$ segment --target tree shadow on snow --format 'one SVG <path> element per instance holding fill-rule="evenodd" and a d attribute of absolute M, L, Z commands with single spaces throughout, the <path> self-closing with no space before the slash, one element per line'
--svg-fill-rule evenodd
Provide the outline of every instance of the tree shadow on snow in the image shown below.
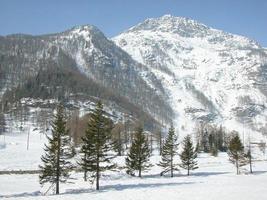
<path fill-rule="evenodd" d="M 253 171 L 252 175 L 259 175 L 267 173 L 267 171 Z"/>
<path fill-rule="evenodd" d="M 192 176 L 198 176 L 203 177 L 214 176 L 228 174 L 231 172 L 195 172 L 189 175 Z M 188 175 L 183 175 L 186 176 Z"/>
<path fill-rule="evenodd" d="M 120 191 L 128 189 L 139 189 L 150 188 L 154 188 L 168 186 L 175 186 L 189 184 L 194 184 L 194 182 L 183 182 L 181 183 L 148 183 L 130 184 L 120 184 L 110 185 L 106 185 L 101 188 L 104 190 L 115 190 Z"/>
<path fill-rule="evenodd" d="M 41 192 L 40 191 L 36 191 L 34 192 L 27 192 L 15 194 L 3 195 L 0 194 L 0 198 L 10 198 L 25 197 L 36 196 L 40 196 L 41 194 Z"/>

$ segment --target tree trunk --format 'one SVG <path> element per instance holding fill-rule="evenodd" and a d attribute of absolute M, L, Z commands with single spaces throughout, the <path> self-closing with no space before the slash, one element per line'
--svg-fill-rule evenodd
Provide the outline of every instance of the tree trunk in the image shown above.
<path fill-rule="evenodd" d="M 84 181 L 87 181 L 87 171 L 85 167 L 84 172 Z M 85 153 L 84 155 L 84 159 L 86 162 L 87 153 Z"/>
<path fill-rule="evenodd" d="M 59 194 L 59 185 L 60 169 L 60 137 L 58 134 L 58 139 L 57 143 L 58 141 L 57 152 L 57 159 L 56 168 L 57 166 L 56 173 L 56 194 Z"/>
<path fill-rule="evenodd" d="M 121 131 L 119 128 L 119 132 L 117 133 L 119 133 L 118 140 L 119 145 L 118 152 L 118 156 L 122 156 L 122 146 L 121 135 Z"/>
<path fill-rule="evenodd" d="M 99 190 L 99 163 L 97 163 L 97 168 L 96 172 L 97 170 L 96 175 L 96 190 Z"/>
<path fill-rule="evenodd" d="M 173 157 L 171 157 L 171 177 L 173 177 Z"/>
<path fill-rule="evenodd" d="M 251 147 L 249 146 L 249 164 L 250 164 L 250 172 L 252 174 L 253 173 L 253 170 L 252 170 L 252 156 L 251 156 Z M 250 144 L 249 144 L 250 145 Z"/>
<path fill-rule="evenodd" d="M 252 167 L 252 163 L 251 156 L 249 161 L 250 163 L 250 173 L 253 173 Z"/>
<path fill-rule="evenodd" d="M 59 181 L 57 179 L 56 186 L 56 194 L 59 194 Z"/>
<path fill-rule="evenodd" d="M 239 169 L 238 158 L 236 161 L 236 172 L 238 176 L 239 173 Z"/>
<path fill-rule="evenodd" d="M 87 181 L 87 171 L 85 169 L 84 174 L 84 181 Z"/>
<path fill-rule="evenodd" d="M 141 170 L 142 166 L 141 168 L 141 162 L 139 157 L 139 163 L 138 161 L 139 165 L 139 170 L 138 168 L 139 171 L 138 176 L 141 177 Z"/>
<path fill-rule="evenodd" d="M 97 157 L 97 163 L 96 176 L 96 190 L 99 190 L 99 184 L 100 173 L 99 169 L 100 171 L 99 166 L 99 157 Z"/>
<path fill-rule="evenodd" d="M 187 172 L 187 176 L 191 175 L 190 174 L 190 170 L 188 165 Z"/>
<path fill-rule="evenodd" d="M 140 166 L 138 176 L 141 177 L 141 168 Z"/>

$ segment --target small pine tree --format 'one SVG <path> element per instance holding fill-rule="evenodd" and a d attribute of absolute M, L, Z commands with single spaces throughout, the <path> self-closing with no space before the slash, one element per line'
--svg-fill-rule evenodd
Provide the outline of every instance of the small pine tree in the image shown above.
<path fill-rule="evenodd" d="M 164 169 L 160 174 L 161 176 L 166 173 L 169 172 L 171 173 L 171 177 L 173 177 L 173 171 L 177 171 L 178 169 L 174 162 L 174 156 L 177 155 L 178 145 L 177 140 L 177 136 L 175 135 L 175 131 L 173 125 L 171 125 L 166 139 L 162 150 L 161 160 L 159 164 L 158 165 Z"/>
<path fill-rule="evenodd" d="M 138 172 L 138 176 L 141 177 L 141 174 L 143 170 L 147 169 L 152 165 L 148 164 L 150 156 L 150 151 L 147 139 L 146 138 L 142 128 L 140 127 L 139 126 L 135 132 L 133 140 L 128 154 L 126 160 L 127 173 L 134 176 L 135 175 L 134 171 L 137 170 Z"/>
<path fill-rule="evenodd" d="M 234 134 L 230 140 L 230 141 L 228 149 L 228 153 L 227 151 L 229 158 L 230 162 L 234 164 L 236 167 L 236 173 L 239 174 L 239 168 L 247 164 L 248 162 L 246 156 L 246 154 L 244 152 L 244 148 L 241 141 L 239 136 L 238 134 Z"/>
<path fill-rule="evenodd" d="M 194 149 L 193 144 L 191 140 L 191 139 L 190 135 L 187 135 L 183 141 L 183 150 L 181 154 L 180 155 L 181 162 L 180 167 L 187 170 L 187 174 L 189 177 L 190 173 L 190 170 L 193 170 L 198 168 L 196 159 L 197 157 L 197 149 Z"/>
<path fill-rule="evenodd" d="M 55 119 L 52 124 L 52 137 L 47 136 L 48 141 L 48 145 L 45 145 L 45 154 L 41 158 L 43 165 L 39 166 L 41 170 L 39 177 L 41 186 L 42 185 L 48 182 L 53 184 L 52 185 L 56 184 L 56 194 L 59 194 L 59 182 L 66 182 L 69 177 L 69 172 L 74 168 L 70 160 L 75 154 L 71 139 L 69 134 L 69 130 L 66 129 L 66 121 L 64 115 L 64 110 L 62 105 L 59 105 L 57 109 L 57 114 L 55 115 Z"/>
<path fill-rule="evenodd" d="M 108 126 L 108 120 L 104 117 L 103 104 L 99 101 L 96 106 L 95 110 L 91 113 L 87 128 L 86 133 L 82 140 L 81 154 L 81 160 L 78 164 L 81 166 L 84 171 L 84 179 L 87 180 L 87 173 L 90 172 L 90 181 L 92 182 L 96 179 L 96 190 L 99 190 L 99 184 L 101 173 L 107 170 L 109 170 L 115 167 L 115 164 L 112 163 L 112 160 L 114 157 L 111 152 L 114 150 L 114 146 L 111 141 L 111 135 L 110 131 L 112 130 Z"/>

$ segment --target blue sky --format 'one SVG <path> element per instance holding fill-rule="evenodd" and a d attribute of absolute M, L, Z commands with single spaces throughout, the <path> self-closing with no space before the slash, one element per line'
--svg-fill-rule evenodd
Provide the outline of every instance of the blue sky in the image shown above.
<path fill-rule="evenodd" d="M 88 24 L 92 24 L 96 26 L 104 32 L 106 36 L 111 37 L 150 17 L 158 17 L 167 14 L 192 18 L 214 28 L 221 29 L 225 31 L 246 36 L 257 41 L 263 46 L 267 47 L 267 0 L 41 0 L 0 0 L 0 35 L 5 35 L 13 33 L 42 34 L 63 31 L 76 25 Z"/>

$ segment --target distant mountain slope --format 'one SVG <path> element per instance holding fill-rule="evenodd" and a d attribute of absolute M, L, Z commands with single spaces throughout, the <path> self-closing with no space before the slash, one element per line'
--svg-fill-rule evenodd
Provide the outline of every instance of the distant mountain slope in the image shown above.
<path fill-rule="evenodd" d="M 131 105 L 144 111 L 155 119 L 166 119 L 168 122 L 172 115 L 172 110 L 168 104 L 163 101 L 166 95 L 160 81 L 149 71 L 147 67 L 135 61 L 126 53 L 105 37 L 103 33 L 94 26 L 87 25 L 76 27 L 62 33 L 38 36 L 23 35 L 19 34 L 0 37 L 0 70 L 1 82 L 0 87 L 2 96 L 7 97 L 6 92 L 10 94 L 10 90 L 15 90 L 23 89 L 21 97 L 31 96 L 36 98 L 40 97 L 44 98 L 44 93 L 49 93 L 50 97 L 59 98 L 59 92 L 61 98 L 65 98 L 72 93 L 83 93 L 107 100 L 118 104 L 131 113 L 136 111 L 128 108 Z M 51 74 L 51 82 L 45 81 L 46 74 Z M 76 84 L 68 84 L 73 82 L 74 79 Z M 53 75 L 58 75 L 54 79 Z M 80 79 L 81 85 L 78 84 Z M 44 90 L 42 94 L 41 90 Z"/>
<path fill-rule="evenodd" d="M 212 122 L 222 124 L 230 129 L 243 130 L 243 122 L 245 128 L 256 135 L 258 133 L 265 133 L 267 117 L 266 107 L 267 93 L 266 81 L 267 59 L 266 49 L 262 48 L 257 42 L 241 36 L 235 35 L 214 29 L 190 19 L 166 15 L 159 18 L 154 18 L 148 19 L 124 32 L 112 39 L 115 43 L 127 52 L 136 60 L 149 67 L 158 79 L 160 79 L 165 89 L 169 91 L 170 103 L 175 110 L 176 118 L 175 122 L 181 133 L 187 133 L 191 131 L 193 126 L 192 124 L 197 121 Z"/>

